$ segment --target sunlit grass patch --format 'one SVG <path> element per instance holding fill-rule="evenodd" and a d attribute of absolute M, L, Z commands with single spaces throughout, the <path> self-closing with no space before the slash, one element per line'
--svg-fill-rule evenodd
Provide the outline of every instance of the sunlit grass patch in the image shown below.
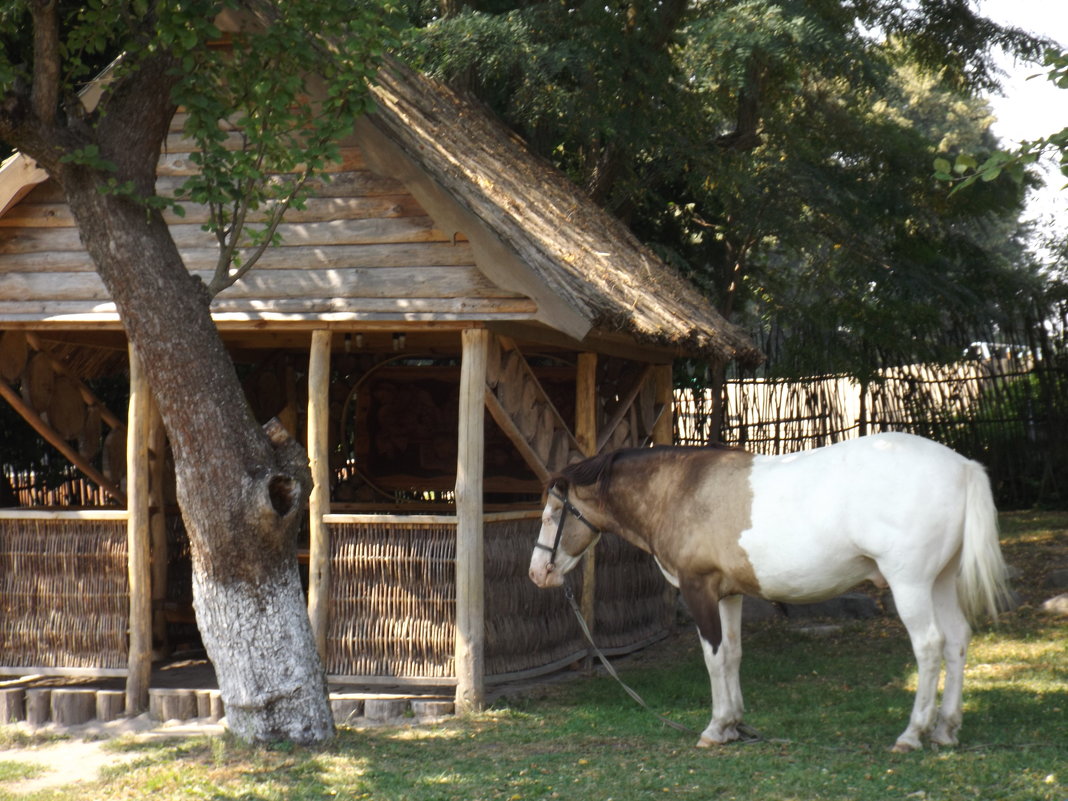
<path fill-rule="evenodd" d="M 45 772 L 45 768 L 39 765 L 12 760 L 0 760 L 0 783 L 24 780 L 38 776 Z"/>

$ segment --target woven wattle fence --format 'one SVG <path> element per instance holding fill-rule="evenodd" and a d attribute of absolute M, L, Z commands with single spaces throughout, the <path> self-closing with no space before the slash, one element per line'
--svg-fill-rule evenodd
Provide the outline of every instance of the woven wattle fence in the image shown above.
<path fill-rule="evenodd" d="M 526 518 L 486 522 L 484 530 L 486 614 L 486 672 L 488 676 L 516 673 L 576 658 L 584 653 L 584 639 L 561 590 L 540 590 L 527 576 L 532 549 L 540 527 L 540 511 Z M 581 594 L 581 569 L 569 575 L 578 598 Z"/>
<path fill-rule="evenodd" d="M 61 668 L 118 670 L 127 668 L 127 635 L 129 602 L 127 568 L 127 525 L 125 520 L 63 518 L 59 519 L 4 519 L 0 519 L 0 665 L 7 668 L 54 667 Z"/>
<path fill-rule="evenodd" d="M 331 675 L 345 676 L 447 679 L 453 675 L 455 600 L 455 524 L 436 522 L 404 522 L 396 520 L 349 523 L 331 523 L 331 611 L 327 642 L 327 672 Z"/>
<path fill-rule="evenodd" d="M 402 518 L 370 518 L 356 522 L 329 522 L 332 542 L 331 613 L 327 642 L 327 670 L 330 675 L 358 679 L 439 680 L 443 685 L 454 681 L 455 621 L 455 521 L 443 518 L 406 521 Z M 527 576 L 531 552 L 540 524 L 540 511 L 487 516 L 484 528 L 485 587 L 485 670 L 488 681 L 555 669 L 586 654 L 587 645 L 561 590 L 539 590 Z M 629 651 L 665 634 L 670 626 L 673 607 L 661 575 L 649 557 L 609 536 L 598 545 L 596 608 L 598 645 L 614 653 Z M 577 597 L 581 595 L 581 569 L 568 576 Z"/>

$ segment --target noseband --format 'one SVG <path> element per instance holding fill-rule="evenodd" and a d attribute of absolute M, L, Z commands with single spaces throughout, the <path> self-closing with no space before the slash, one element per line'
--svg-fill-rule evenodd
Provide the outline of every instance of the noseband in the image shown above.
<path fill-rule="evenodd" d="M 548 494 L 562 501 L 562 508 L 559 522 L 552 547 L 543 544 L 539 541 L 535 543 L 535 548 L 549 551 L 550 555 L 547 567 L 547 572 L 552 572 L 555 568 L 555 562 L 568 513 L 587 526 L 595 535 L 600 535 L 601 531 L 588 520 L 582 514 L 568 499 L 565 494 L 561 494 L 554 486 L 549 488 Z"/>

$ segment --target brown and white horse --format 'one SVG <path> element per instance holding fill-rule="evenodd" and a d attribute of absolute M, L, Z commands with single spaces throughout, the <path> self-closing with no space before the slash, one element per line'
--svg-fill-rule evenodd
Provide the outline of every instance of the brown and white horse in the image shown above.
<path fill-rule="evenodd" d="M 812 602 L 832 597 L 867 579 L 891 589 L 918 663 L 918 685 L 909 725 L 896 741 L 895 752 L 921 748 L 921 736 L 941 745 L 955 745 L 962 718 L 963 671 L 971 621 L 985 612 L 993 617 L 1008 596 L 993 500 L 984 467 L 939 444 L 910 434 L 879 434 L 787 456 L 758 456 L 736 449 L 667 447 L 616 451 L 568 466 L 551 481 L 529 575 L 539 587 L 557 587 L 601 532 L 612 532 L 653 555 L 668 581 L 678 588 L 696 622 L 711 682 L 713 716 L 697 745 L 706 746 L 737 740 L 744 710 L 739 680 L 741 596 L 750 595 L 780 602 Z M 942 661 L 946 674 L 940 711 L 936 705 Z"/>

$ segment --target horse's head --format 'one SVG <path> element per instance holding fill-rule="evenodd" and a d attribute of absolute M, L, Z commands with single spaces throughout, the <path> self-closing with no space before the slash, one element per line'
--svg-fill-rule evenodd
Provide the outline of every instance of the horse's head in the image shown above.
<path fill-rule="evenodd" d="M 599 539 L 601 531 L 587 515 L 593 505 L 572 495 L 566 482 L 558 481 L 547 490 L 547 500 L 542 516 L 542 525 L 532 555 L 529 572 L 530 579 L 541 588 L 557 587 L 563 584 L 565 574 L 575 566 L 587 549 Z"/>

